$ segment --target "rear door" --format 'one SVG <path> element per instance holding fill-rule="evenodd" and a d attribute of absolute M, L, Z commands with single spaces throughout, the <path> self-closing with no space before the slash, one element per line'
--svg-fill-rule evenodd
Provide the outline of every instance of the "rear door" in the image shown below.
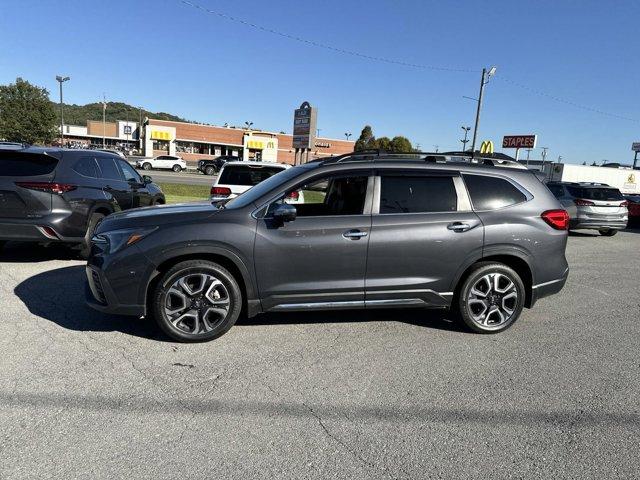
<path fill-rule="evenodd" d="M 100 169 L 104 192 L 115 199 L 117 203 L 122 210 L 132 208 L 133 204 L 133 190 L 130 184 L 126 182 L 122 173 L 116 162 L 118 161 L 110 155 L 96 155 L 96 160 Z"/>
<path fill-rule="evenodd" d="M 40 218 L 50 212 L 52 207 L 52 193 L 43 187 L 54 180 L 56 168 L 59 160 L 51 155 L 40 153 L 30 153 L 11 150 L 0 150 L 0 219 L 23 219 Z"/>
<path fill-rule="evenodd" d="M 381 170 L 376 178 L 371 231 L 368 250 L 366 282 L 366 306 L 375 306 L 411 304 L 418 305 L 447 305 L 452 297 L 451 284 L 457 273 L 465 267 L 468 259 L 481 257 L 483 245 L 483 226 L 479 218 L 472 210 L 462 179 L 455 173 L 428 172 L 423 170 L 394 172 Z"/>

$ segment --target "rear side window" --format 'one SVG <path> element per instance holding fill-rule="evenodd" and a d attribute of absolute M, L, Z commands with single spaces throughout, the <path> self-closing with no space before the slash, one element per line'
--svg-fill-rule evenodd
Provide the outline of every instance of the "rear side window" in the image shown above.
<path fill-rule="evenodd" d="M 526 196 L 512 184 L 507 180 L 495 177 L 476 175 L 469 175 L 465 174 L 464 178 L 473 206 L 475 210 L 492 210 L 512 205 L 526 201 Z"/>
<path fill-rule="evenodd" d="M 561 198 L 564 194 L 564 190 L 562 186 L 560 185 L 547 185 L 547 186 L 552 193 L 556 198 Z"/>
<path fill-rule="evenodd" d="M 448 212 L 457 210 L 457 196 L 452 177 L 404 176 L 381 176 L 380 209 L 380 214 L 399 213 L 415 213 Z"/>
<path fill-rule="evenodd" d="M 86 177 L 95 178 L 99 178 L 99 172 L 97 164 L 93 157 L 82 157 L 73 165 L 72 169 L 76 172 Z"/>
<path fill-rule="evenodd" d="M 101 172 L 101 176 L 105 179 L 118 180 L 122 180 L 119 170 L 113 158 L 107 157 L 98 157 L 97 159 Z"/>
<path fill-rule="evenodd" d="M 254 186 L 272 176 L 283 171 L 283 168 L 273 167 L 256 167 L 239 165 L 237 166 L 230 166 L 224 168 L 218 181 L 219 184 L 233 185 Z"/>
<path fill-rule="evenodd" d="M 58 160 L 50 156 L 42 154 L 26 153 L 21 153 L 13 151 L 0 151 L 0 176 L 16 177 L 20 177 L 44 175 L 52 173 L 57 166 Z"/>
<path fill-rule="evenodd" d="M 619 190 L 614 188 L 588 188 L 567 186 L 568 189 L 573 197 L 591 200 L 609 201 L 624 200 L 623 196 Z"/>

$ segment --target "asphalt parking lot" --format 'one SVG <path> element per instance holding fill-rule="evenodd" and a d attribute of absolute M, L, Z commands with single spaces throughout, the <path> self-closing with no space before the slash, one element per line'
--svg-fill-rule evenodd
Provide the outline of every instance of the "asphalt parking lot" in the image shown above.
<path fill-rule="evenodd" d="M 0 478 L 311 478 L 639 478 L 640 466 L 640 230 L 606 238 L 590 234 L 573 234 L 569 240 L 570 279 L 561 294 L 541 301 L 506 332 L 491 337 L 467 333 L 450 322 L 446 315 L 419 310 L 265 315 L 241 323 L 214 343 L 185 345 L 166 341 L 149 322 L 102 315 L 85 308 L 83 301 L 83 265 L 66 251 L 9 244 L 0 257 Z"/>

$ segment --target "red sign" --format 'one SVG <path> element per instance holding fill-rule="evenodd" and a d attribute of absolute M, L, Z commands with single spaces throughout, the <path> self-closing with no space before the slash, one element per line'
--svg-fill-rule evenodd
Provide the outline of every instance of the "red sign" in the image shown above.
<path fill-rule="evenodd" d="M 515 135 L 513 136 L 504 136 L 503 139 L 502 148 L 535 148 L 537 137 L 537 135 Z"/>

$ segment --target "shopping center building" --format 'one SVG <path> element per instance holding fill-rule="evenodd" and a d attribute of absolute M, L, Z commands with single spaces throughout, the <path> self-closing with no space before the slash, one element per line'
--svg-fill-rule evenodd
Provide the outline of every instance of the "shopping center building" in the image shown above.
<path fill-rule="evenodd" d="M 165 154 L 178 155 L 192 165 L 201 159 L 208 159 L 223 155 L 235 156 L 240 160 L 258 160 L 294 164 L 293 135 L 229 126 L 224 127 L 192 123 L 150 119 L 146 119 L 140 128 L 137 122 L 121 121 L 111 122 L 87 121 L 87 126 L 64 125 L 65 144 L 80 147 L 98 147 L 115 148 L 126 151 L 135 151 L 147 157 Z M 354 141 L 325 138 L 316 138 L 310 153 L 310 158 L 320 158 L 338 155 L 353 151 Z"/>

